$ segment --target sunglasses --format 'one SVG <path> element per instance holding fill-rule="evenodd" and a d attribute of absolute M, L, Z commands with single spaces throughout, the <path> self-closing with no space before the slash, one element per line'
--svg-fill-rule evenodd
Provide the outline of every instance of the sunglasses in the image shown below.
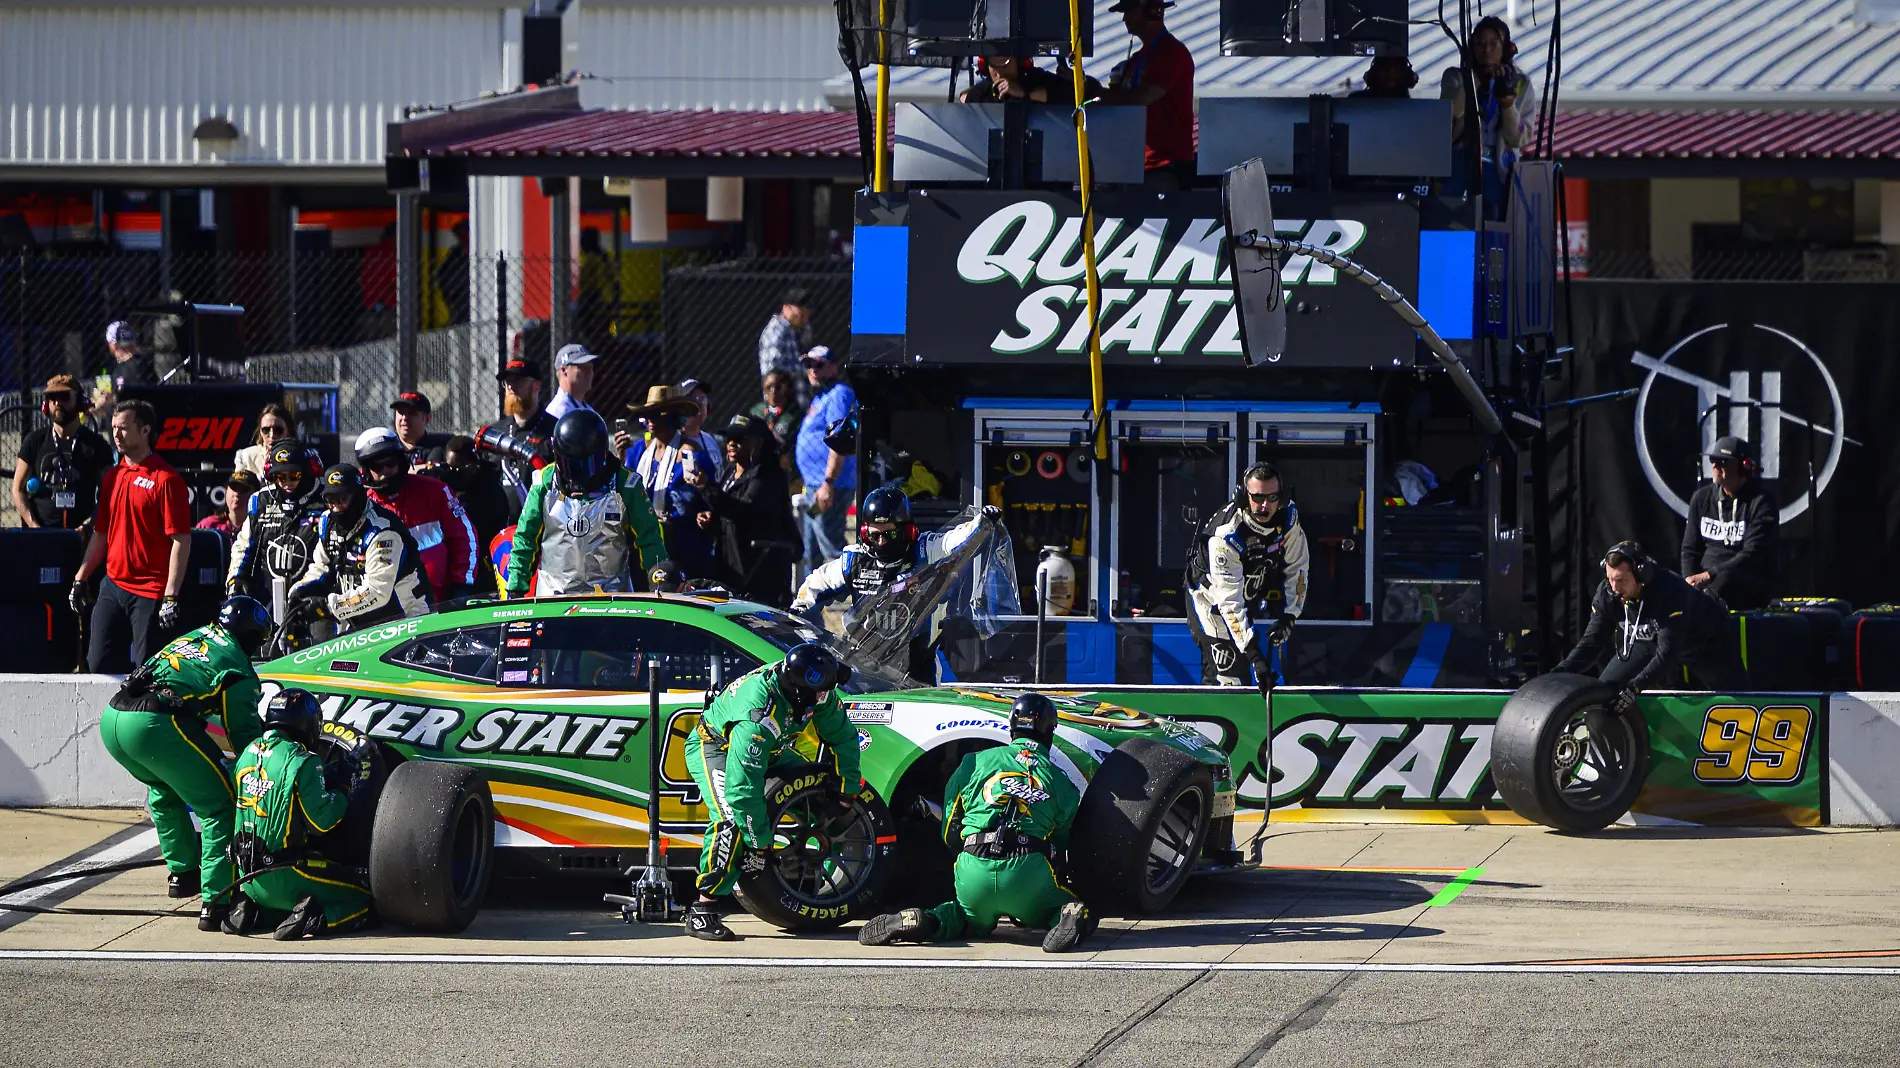
<path fill-rule="evenodd" d="M 1276 503 L 1282 500 L 1282 493 L 1277 491 L 1269 493 L 1259 494 L 1250 492 L 1246 495 L 1254 503 L 1262 504 L 1267 503 Z"/>
<path fill-rule="evenodd" d="M 371 470 L 386 471 L 398 469 L 408 469 L 408 458 L 400 453 L 379 458 L 367 465 Z"/>
<path fill-rule="evenodd" d="M 898 531 L 894 529 L 888 530 L 880 530 L 864 527 L 859 530 L 860 539 L 870 544 L 881 545 L 898 539 Z"/>
<path fill-rule="evenodd" d="M 260 435 L 266 437 L 277 437 L 288 436 L 291 432 L 290 428 L 280 423 L 263 423 L 259 428 Z"/>

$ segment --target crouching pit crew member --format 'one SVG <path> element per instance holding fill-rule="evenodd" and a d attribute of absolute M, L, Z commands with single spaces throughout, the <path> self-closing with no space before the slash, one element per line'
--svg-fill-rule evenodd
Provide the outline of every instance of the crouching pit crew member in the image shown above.
<path fill-rule="evenodd" d="M 1306 536 L 1276 468 L 1259 462 L 1247 470 L 1236 498 L 1205 521 L 1191 546 L 1187 569 L 1189 624 L 1202 654 L 1204 685 L 1245 686 L 1244 660 L 1251 665 L 1257 684 L 1263 691 L 1282 681 L 1283 649 L 1304 606 L 1310 560 Z M 1274 621 L 1264 632 L 1253 625 L 1256 612 Z"/>
<path fill-rule="evenodd" d="M 1623 685 L 1619 711 L 1634 701 L 1636 691 L 1645 688 L 1687 688 L 1726 694 L 1741 693 L 1747 685 L 1730 618 L 1718 602 L 1694 589 L 1682 577 L 1654 562 L 1635 541 L 1624 541 L 1610 547 L 1601 562 L 1606 576 L 1593 597 L 1591 615 L 1577 646 L 1553 669 L 1558 672 L 1587 673 L 1609 652 L 1599 678 Z"/>
<path fill-rule="evenodd" d="M 221 927 L 228 934 L 245 934 L 256 927 L 263 910 L 288 912 L 272 934 L 279 941 L 346 932 L 372 923 L 371 893 L 356 881 L 355 870 L 329 861 L 308 847 L 310 836 L 332 830 L 344 819 L 349 803 L 347 766 L 327 771 L 313 751 L 323 719 L 317 700 L 308 691 L 292 688 L 273 695 L 263 717 L 264 732 L 241 751 L 235 768 L 236 808 L 231 854 L 244 883 Z"/>
<path fill-rule="evenodd" d="M 327 510 L 319 522 L 315 553 L 307 571 L 290 592 L 291 599 L 313 606 L 320 615 L 335 619 L 340 633 L 434 611 L 428 583 L 414 539 L 394 514 L 371 500 L 356 467 L 340 463 L 324 472 L 321 491 Z"/>
<path fill-rule="evenodd" d="M 1079 789 L 1052 760 L 1051 745 L 1058 714 L 1051 700 L 1038 693 L 1026 693 L 1016 699 L 1010 712 L 1010 743 L 966 755 L 949 782 L 944 801 L 943 841 L 957 853 L 954 870 L 955 899 L 928 910 L 913 908 L 872 918 L 858 933 L 861 944 L 877 946 L 900 942 L 943 942 L 969 935 L 987 936 L 1004 915 L 1032 928 L 1049 927 L 1042 946 L 1047 953 L 1071 951 L 1095 926 L 1086 906 L 1058 881 L 1049 854 L 1064 849 L 1080 802 Z"/>
<path fill-rule="evenodd" d="M 1697 488 L 1691 496 L 1681 549 L 1681 573 L 1689 584 L 1724 601 L 1731 610 L 1742 611 L 1764 607 L 1772 595 L 1776 568 L 1779 513 L 1778 503 L 1756 475 L 1756 452 L 1752 443 L 1731 435 L 1717 440 L 1708 453 L 1712 480 Z"/>
<path fill-rule="evenodd" d="M 531 584 L 538 595 L 633 591 L 635 573 L 643 574 L 666 559 L 660 529 L 648 497 L 639 480 L 611 453 L 609 432 L 603 417 L 590 408 L 575 408 L 559 419 L 551 439 L 554 463 L 536 473 L 524 501 L 509 560 L 505 595 L 511 598 L 526 596 Z"/>
<path fill-rule="evenodd" d="M 148 789 L 148 806 L 168 873 L 168 897 L 181 898 L 202 894 L 199 930 L 216 930 L 227 913 L 233 874 L 227 850 L 232 834 L 233 793 L 222 753 L 206 732 L 205 718 L 217 715 L 233 748 L 240 753 L 259 733 L 257 710 L 261 689 L 250 659 L 271 633 L 270 617 L 261 603 L 245 595 L 227 599 L 214 622 L 172 640 L 129 675 L 100 718 L 101 740 L 112 757 Z M 202 834 L 193 824 L 194 812 L 203 824 Z"/>
<path fill-rule="evenodd" d="M 685 742 L 688 769 L 712 815 L 701 848 L 697 881 L 699 899 L 685 914 L 686 932 L 699 939 L 723 941 L 738 939 L 714 909 L 713 898 L 730 892 L 739 874 L 762 875 L 769 863 L 774 829 L 766 824 L 764 782 L 771 767 L 805 760 L 794 748 L 795 738 L 812 722 L 840 783 L 839 803 L 848 806 L 862 785 L 858 736 L 833 688 L 851 678 L 851 670 L 821 645 L 806 642 L 792 648 L 780 663 L 760 667 L 734 681 L 710 706 Z"/>

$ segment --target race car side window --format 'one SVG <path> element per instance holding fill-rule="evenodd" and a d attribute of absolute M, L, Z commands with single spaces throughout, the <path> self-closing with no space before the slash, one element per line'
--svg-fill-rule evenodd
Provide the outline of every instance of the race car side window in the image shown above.
<path fill-rule="evenodd" d="M 648 687 L 647 662 L 651 656 L 660 659 L 660 684 L 663 689 L 693 691 L 713 689 L 759 665 L 760 661 L 720 638 L 687 624 L 659 619 L 563 617 L 536 622 L 530 656 L 518 665 L 510 654 L 508 676 L 525 669 L 528 684 L 546 688 L 640 691 Z"/>
<path fill-rule="evenodd" d="M 421 636 L 386 655 L 388 662 L 435 674 L 468 681 L 496 683 L 497 653 L 501 640 L 501 626 L 497 624 L 444 631 Z"/>

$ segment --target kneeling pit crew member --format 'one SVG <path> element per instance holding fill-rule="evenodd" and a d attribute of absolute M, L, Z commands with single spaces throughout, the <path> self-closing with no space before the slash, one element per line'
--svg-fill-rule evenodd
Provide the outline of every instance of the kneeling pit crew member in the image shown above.
<path fill-rule="evenodd" d="M 250 498 L 246 518 L 234 539 L 226 581 L 226 596 L 249 595 L 268 605 L 272 603 L 272 580 L 281 578 L 287 588 L 301 578 L 313 557 L 318 524 L 326 508 L 318 490 L 323 468 L 315 449 L 299 441 L 289 440 L 275 443 L 267 455 L 265 470 L 267 484 Z"/>
<path fill-rule="evenodd" d="M 1064 849 L 1080 802 L 1078 786 L 1053 762 L 1051 747 L 1058 712 L 1047 696 L 1028 692 L 1015 700 L 1010 713 L 1010 744 L 966 754 L 950 781 L 945 795 L 942 834 L 945 844 L 957 852 L 954 871 L 955 898 L 928 910 L 913 908 L 872 918 L 858 933 L 863 945 L 886 945 L 896 942 L 944 942 L 972 934 L 986 937 L 1004 915 L 1032 928 L 1049 927 L 1042 946 L 1047 953 L 1071 951 L 1096 925 L 1086 906 L 1058 881 L 1049 854 Z"/>
<path fill-rule="evenodd" d="M 250 659 L 270 635 L 270 617 L 259 601 L 238 595 L 223 603 L 215 621 L 172 640 L 129 675 L 100 718 L 101 740 L 113 758 L 148 789 L 148 806 L 167 869 L 169 898 L 202 895 L 199 930 L 216 930 L 226 914 L 234 875 L 227 850 L 231 839 L 234 795 L 222 753 L 206 732 L 205 719 L 217 715 L 234 750 L 240 751 L 260 734 L 257 711 L 261 688 Z M 193 825 L 194 812 L 202 824 L 202 833 Z"/>
<path fill-rule="evenodd" d="M 1756 474 L 1756 452 L 1753 444 L 1737 436 L 1718 438 L 1708 453 L 1712 479 L 1692 493 L 1680 552 L 1681 573 L 1690 585 L 1722 599 L 1730 609 L 1740 611 L 1764 607 L 1772 595 L 1776 569 L 1779 510 L 1778 502 Z"/>
<path fill-rule="evenodd" d="M 1739 657 L 1734 629 L 1728 614 L 1717 601 L 1695 590 L 1682 577 L 1654 562 L 1634 540 L 1613 544 L 1601 562 L 1606 577 L 1593 596 L 1591 616 L 1577 645 L 1553 671 L 1588 674 L 1609 653 L 1599 678 L 1625 687 L 1619 700 L 1625 708 L 1632 704 L 1637 690 L 1645 688 L 1688 688 L 1733 695 L 1747 689 L 1746 674 Z"/>
<path fill-rule="evenodd" d="M 278 941 L 346 932 L 373 923 L 372 899 L 351 868 L 328 860 L 308 846 L 311 836 L 332 830 L 343 820 L 349 805 L 348 766 L 328 770 L 313 752 L 322 723 L 321 710 L 313 694 L 293 687 L 272 696 L 263 717 L 264 733 L 241 751 L 234 772 L 236 791 L 235 826 L 231 850 L 239 874 L 246 879 L 221 928 L 228 934 L 245 934 L 255 927 L 264 909 L 289 913 L 273 931 Z"/>
<path fill-rule="evenodd" d="M 793 647 L 780 663 L 762 666 L 733 681 L 714 701 L 686 740 L 687 767 L 712 815 L 701 847 L 697 885 L 699 900 L 686 911 L 686 932 L 700 939 L 723 941 L 738 939 L 713 908 L 713 897 L 730 893 L 738 875 L 762 875 L 770 861 L 773 828 L 766 823 L 765 780 L 770 768 L 806 759 L 793 748 L 797 736 L 812 723 L 838 777 L 840 805 L 850 805 L 862 787 L 858 735 L 834 689 L 851 678 L 851 670 L 820 644 L 804 643 Z"/>
<path fill-rule="evenodd" d="M 1310 561 L 1308 545 L 1295 505 L 1288 497 L 1279 474 L 1271 464 L 1258 463 L 1247 470 L 1235 498 L 1203 524 L 1191 546 L 1186 572 L 1189 623 L 1202 654 L 1203 683 L 1242 687 L 1247 682 L 1243 659 L 1251 664 L 1257 685 L 1264 690 L 1282 681 L 1283 658 L 1276 658 L 1273 651 L 1283 648 L 1304 605 Z M 1274 618 L 1271 626 L 1262 634 L 1252 623 L 1255 612 Z"/>
<path fill-rule="evenodd" d="M 575 408 L 559 419 L 551 440 L 554 463 L 537 472 L 524 500 L 510 555 L 505 594 L 509 598 L 525 596 L 532 585 L 537 595 L 633 591 L 635 574 L 645 574 L 666 559 L 658 520 L 643 486 L 611 452 L 609 432 L 603 417 L 591 408 Z"/>
<path fill-rule="evenodd" d="M 442 481 L 426 475 L 410 473 L 410 455 L 399 438 L 389 428 L 379 427 L 362 432 L 355 444 L 355 455 L 371 500 L 396 515 L 415 540 L 419 556 L 437 603 L 456 602 L 473 594 L 476 556 L 474 527 L 453 491 Z"/>
<path fill-rule="evenodd" d="M 336 622 L 340 633 L 432 612 L 433 602 L 414 539 L 397 516 L 371 500 L 355 466 L 340 463 L 324 471 L 321 490 L 327 510 L 320 520 L 315 554 L 307 571 L 290 592 L 290 598 L 312 604 Z"/>

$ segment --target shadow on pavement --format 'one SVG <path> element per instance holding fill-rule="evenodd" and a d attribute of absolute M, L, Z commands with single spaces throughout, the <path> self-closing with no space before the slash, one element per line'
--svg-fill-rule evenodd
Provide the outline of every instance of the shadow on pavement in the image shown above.
<path fill-rule="evenodd" d="M 1120 933 L 1110 944 L 1094 948 L 1118 950 L 1144 950 L 1250 944 L 1259 945 L 1377 941 L 1441 935 L 1443 931 L 1436 928 L 1377 923 L 1345 923 L 1313 922 L 1294 919 L 1270 921 L 1225 921 L 1180 923 L 1167 926 L 1142 927 Z"/>

